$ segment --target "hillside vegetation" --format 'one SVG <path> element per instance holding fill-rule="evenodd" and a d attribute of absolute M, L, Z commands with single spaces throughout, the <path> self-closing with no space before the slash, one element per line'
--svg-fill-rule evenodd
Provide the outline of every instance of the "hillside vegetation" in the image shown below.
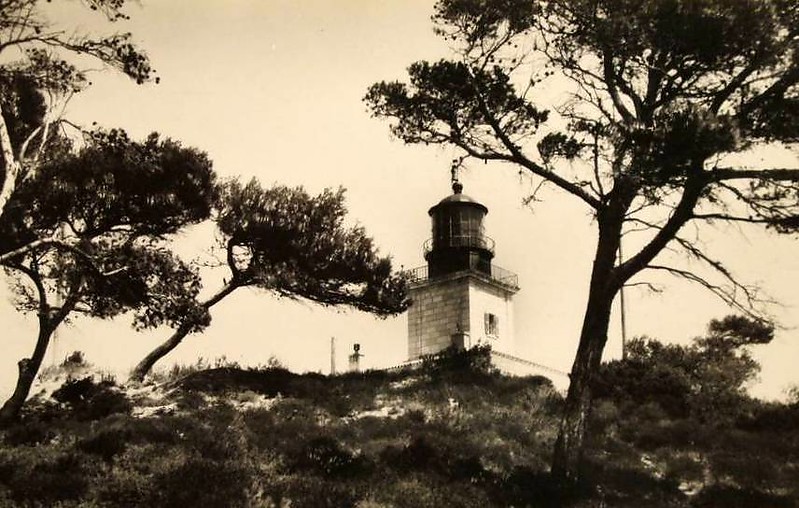
<path fill-rule="evenodd" d="M 737 411 L 716 420 L 673 399 L 693 396 L 667 387 L 680 373 L 650 370 L 649 387 L 674 394 L 672 399 L 647 395 L 645 387 L 624 382 L 629 363 L 609 366 L 592 419 L 593 436 L 586 461 L 586 482 L 565 498 L 558 498 L 547 473 L 563 400 L 545 377 L 513 378 L 491 371 L 485 349 L 467 353 L 446 353 L 411 371 L 354 373 L 330 377 L 317 374 L 295 374 L 277 366 L 250 371 L 233 366 L 177 371 L 157 385 L 127 388 L 83 375 L 81 357 L 74 357 L 63 366 L 70 378 L 58 389 L 31 402 L 21 422 L 3 431 L 0 452 L 0 506 L 296 507 L 486 507 L 490 506 L 739 507 L 791 507 L 799 501 L 799 405 L 756 402 L 742 395 Z"/>

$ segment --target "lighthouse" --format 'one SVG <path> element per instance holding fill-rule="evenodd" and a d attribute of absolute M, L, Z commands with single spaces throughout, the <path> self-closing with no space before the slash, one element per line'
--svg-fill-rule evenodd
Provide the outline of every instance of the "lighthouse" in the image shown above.
<path fill-rule="evenodd" d="M 519 289 L 517 275 L 494 265 L 495 243 L 485 234 L 484 221 L 488 208 L 463 193 L 463 185 L 456 180 L 452 186 L 453 193 L 430 208 L 428 212 L 431 219 L 432 237 L 424 243 L 423 250 L 426 265 L 410 271 L 409 295 L 411 303 L 408 313 L 408 360 L 414 360 L 426 355 L 434 354 L 452 346 L 461 349 L 467 349 L 482 344 L 490 345 L 493 351 L 514 352 L 514 338 L 512 297 Z"/>

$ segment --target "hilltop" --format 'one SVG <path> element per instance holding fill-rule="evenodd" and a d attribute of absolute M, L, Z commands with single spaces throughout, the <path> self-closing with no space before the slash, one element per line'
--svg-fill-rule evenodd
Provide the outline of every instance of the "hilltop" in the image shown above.
<path fill-rule="evenodd" d="M 63 386 L 32 401 L 21 423 L 3 431 L 0 452 L 0 506 L 127 506 L 386 507 L 591 506 L 637 507 L 796 506 L 799 490 L 796 485 L 799 407 L 759 403 L 743 417 L 719 426 L 686 417 L 675 417 L 651 403 L 632 407 L 608 396 L 600 399 L 595 409 L 585 485 L 567 499 L 556 499 L 547 471 L 563 398 L 545 377 L 507 377 L 493 371 L 480 350 L 430 359 L 414 371 L 352 373 L 336 376 L 292 373 L 278 366 L 252 370 L 228 366 L 199 370 L 180 370 L 154 384 L 125 388 L 109 380 L 98 379 L 73 366 Z"/>

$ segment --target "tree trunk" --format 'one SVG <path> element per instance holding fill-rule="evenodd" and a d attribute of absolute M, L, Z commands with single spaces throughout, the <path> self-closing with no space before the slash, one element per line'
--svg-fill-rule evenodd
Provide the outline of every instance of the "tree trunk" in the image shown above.
<path fill-rule="evenodd" d="M 580 342 L 570 376 L 570 383 L 553 456 L 552 475 L 557 482 L 565 486 L 573 485 L 578 479 L 580 466 L 582 462 L 583 446 L 592 400 L 592 388 L 593 377 L 599 368 L 603 351 L 607 338 L 613 295 L 601 294 L 589 300 L 581 333 Z"/>
<path fill-rule="evenodd" d="M 46 351 L 55 328 L 46 317 L 40 317 L 40 322 L 39 331 L 35 348 L 31 358 L 24 358 L 18 362 L 19 374 L 15 389 L 11 396 L 0 409 L 0 426 L 4 426 L 17 419 L 24 404 L 29 394 L 33 383 L 45 356 Z"/>
<path fill-rule="evenodd" d="M 142 359 L 136 366 L 131 373 L 129 380 L 136 382 L 142 382 L 146 376 L 151 370 L 155 363 L 175 349 L 191 331 L 192 323 L 183 323 L 178 328 L 166 341 L 159 345 Z M 201 305 L 207 312 L 214 305 L 223 299 L 240 286 L 239 284 L 231 282 L 226 285 L 217 293 Z"/>
<path fill-rule="evenodd" d="M 651 261 L 675 236 L 681 227 L 691 218 L 693 210 L 708 180 L 701 174 L 701 164 L 698 171 L 686 182 L 682 197 L 667 222 L 659 229 L 650 242 L 636 254 L 617 267 L 616 258 L 621 239 L 623 225 L 627 211 L 639 189 L 634 181 L 622 178 L 618 180 L 604 207 L 598 210 L 597 219 L 599 234 L 589 290 L 589 295 L 577 352 L 570 376 L 570 384 L 553 456 L 552 477 L 565 489 L 577 482 L 583 453 L 585 433 L 592 402 L 592 386 L 594 378 L 599 369 L 602 355 L 607 339 L 613 300 L 624 283 L 647 266 Z"/>
<path fill-rule="evenodd" d="M 0 216 L 1 218 L 7 204 L 15 190 L 20 171 L 20 164 L 15 156 L 14 151 L 5 121 L 3 117 L 3 112 L 0 104 L 0 149 L 2 153 L 2 158 L 4 173 L 2 187 L 0 187 Z"/>
<path fill-rule="evenodd" d="M 142 382 L 153 367 L 155 363 L 176 348 L 189 333 L 189 327 L 182 325 L 164 342 L 159 345 L 143 358 L 136 366 L 133 370 L 129 379 L 136 382 Z"/>
<path fill-rule="evenodd" d="M 631 188 L 621 183 L 606 208 L 599 211 L 597 218 L 599 234 L 592 271 L 587 304 L 578 347 L 570 376 L 570 383 L 553 456 L 551 472 L 554 480 L 566 489 L 577 481 L 583 453 L 583 445 L 592 399 L 591 389 L 594 376 L 599 368 L 603 351 L 606 344 L 613 300 L 623 281 L 619 280 L 616 270 L 617 255 L 625 213 L 634 195 Z"/>
<path fill-rule="evenodd" d="M 47 302 L 47 293 L 39 273 L 26 267 L 15 266 L 15 268 L 28 276 L 36 287 L 39 298 L 38 314 L 39 330 L 35 347 L 31 358 L 24 358 L 18 362 L 19 372 L 18 380 L 13 393 L 0 409 L 0 426 L 4 426 L 18 418 L 21 410 L 29 394 L 32 385 L 43 361 L 53 333 L 75 307 L 80 297 L 80 291 L 82 284 L 82 279 L 78 280 L 70 291 L 59 309 L 53 309 Z"/>

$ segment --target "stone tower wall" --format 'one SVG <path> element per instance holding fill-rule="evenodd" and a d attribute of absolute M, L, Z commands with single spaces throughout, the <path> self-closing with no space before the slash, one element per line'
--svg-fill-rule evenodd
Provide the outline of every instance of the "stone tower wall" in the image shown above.
<path fill-rule="evenodd" d="M 452 344 L 452 335 L 460 332 L 468 334 L 470 323 L 468 311 L 469 303 L 469 277 L 451 277 L 411 286 L 409 291 L 412 304 L 408 311 L 408 359 L 415 359 L 424 355 L 437 353 Z"/>

